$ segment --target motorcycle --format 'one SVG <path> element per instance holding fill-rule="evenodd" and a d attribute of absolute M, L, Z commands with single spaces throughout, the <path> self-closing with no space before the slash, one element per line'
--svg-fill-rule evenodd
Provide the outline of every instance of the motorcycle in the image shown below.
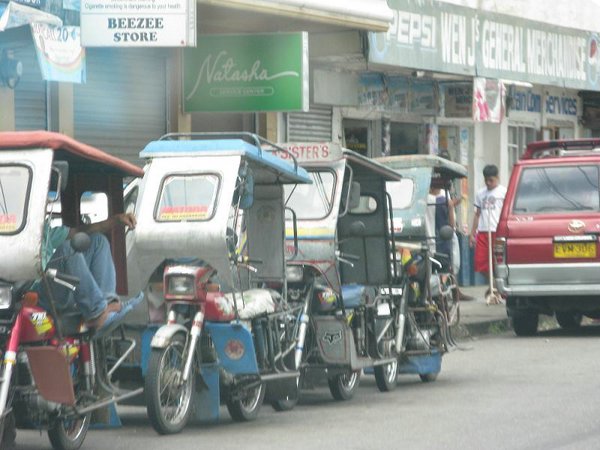
<path fill-rule="evenodd" d="M 303 306 L 295 355 L 295 365 L 300 369 L 302 387 L 309 388 L 326 379 L 333 398 L 339 400 L 349 400 L 354 396 L 363 371 L 374 371 L 378 390 L 389 391 L 395 388 L 399 351 L 402 346 L 403 329 L 401 297 L 395 274 L 387 260 L 393 251 L 391 200 L 386 191 L 386 181 L 398 181 L 402 178 L 393 171 L 370 159 L 333 143 L 315 144 L 280 144 L 299 154 L 300 164 L 311 174 L 313 185 L 286 186 L 286 205 L 297 212 L 298 242 L 296 255 L 291 252 L 287 270 L 287 288 L 289 301 Z M 293 237 L 293 222 L 288 221 L 290 244 Z"/>
<path fill-rule="evenodd" d="M 302 308 L 288 304 L 286 291 L 279 289 L 285 282 L 284 221 L 283 186 L 310 183 L 310 179 L 304 169 L 282 160 L 268 150 L 273 145 L 252 134 L 195 133 L 191 135 L 169 135 L 148 144 L 140 155 L 148 161 L 141 184 L 136 207 L 138 223 L 132 235 L 129 271 L 131 283 L 135 280 L 144 284 L 154 276 L 163 279 L 166 323 L 153 330 L 147 342 L 146 357 L 140 361 L 149 420 L 159 434 L 177 433 L 193 418 L 213 421 L 219 419 L 219 405 L 224 402 L 235 421 L 247 421 L 256 418 L 265 398 L 277 410 L 290 409 L 295 403 L 299 372 L 293 364 L 296 322 Z"/>
<path fill-rule="evenodd" d="M 101 335 L 86 328 L 79 312 L 68 313 L 58 311 L 51 287 L 55 282 L 75 291 L 79 282 L 77 278 L 49 268 L 42 270 L 41 259 L 44 226 L 52 220 L 60 220 L 76 226 L 81 195 L 86 191 L 104 192 L 114 213 L 122 206 L 122 181 L 125 176 L 140 176 L 143 172 L 133 165 L 60 134 L 48 132 L 0 132 L 0 187 L 3 193 L 0 203 L 0 241 L 3 253 L 0 263 L 0 347 L 4 353 L 0 383 L 0 447 L 7 450 L 15 446 L 16 428 L 47 430 L 52 447 L 58 450 L 78 450 L 83 443 L 94 411 L 99 411 L 116 402 L 137 395 L 143 391 L 121 391 L 111 383 L 111 374 L 116 366 L 108 367 L 103 357 L 106 343 Z M 84 251 L 90 243 L 89 235 L 78 233 L 70 240 L 74 251 Z M 50 302 L 49 311 L 39 306 L 36 284 L 40 283 Z M 115 252 L 123 237 L 115 229 L 112 239 Z M 62 205 L 60 217 L 50 206 L 58 203 Z M 119 277 L 121 289 L 124 280 Z"/>
<path fill-rule="evenodd" d="M 441 370 L 442 355 L 450 350 L 455 345 L 450 328 L 460 322 L 460 309 L 457 275 L 460 255 L 456 250 L 457 240 L 454 228 L 446 224 L 450 221 L 448 215 L 453 213 L 447 205 L 450 200 L 449 194 L 453 182 L 467 176 L 466 168 L 443 158 L 431 155 L 378 157 L 379 162 L 400 174 L 404 178 L 399 182 L 390 182 L 387 187 L 392 197 L 394 225 L 395 264 L 398 268 L 405 310 L 406 324 L 404 345 L 400 353 L 399 372 L 419 375 L 423 382 L 435 381 Z M 445 189 L 439 199 L 429 193 L 431 187 Z M 444 226 L 435 226 L 438 219 Z"/>

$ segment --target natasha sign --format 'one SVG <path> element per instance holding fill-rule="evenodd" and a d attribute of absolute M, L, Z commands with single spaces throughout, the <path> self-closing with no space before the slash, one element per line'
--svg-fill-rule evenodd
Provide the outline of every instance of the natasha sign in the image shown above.
<path fill-rule="evenodd" d="M 550 25 L 509 16 L 449 4 L 433 0 L 388 0 L 388 4 L 394 11 L 394 20 L 387 33 L 369 33 L 369 62 L 374 63 L 461 74 L 490 78 L 505 78 L 577 89 L 600 90 L 600 54 L 598 50 L 599 38 L 594 33 Z"/>
<path fill-rule="evenodd" d="M 214 112 L 257 111 L 281 111 L 308 110 L 308 36 L 306 32 L 291 33 L 241 35 L 203 35 L 196 48 L 186 49 L 184 53 L 184 107 L 187 112 L 197 111 Z"/>
<path fill-rule="evenodd" d="M 196 42 L 196 0 L 81 0 L 81 38 L 82 46 L 89 47 L 172 47 L 195 46 Z"/>

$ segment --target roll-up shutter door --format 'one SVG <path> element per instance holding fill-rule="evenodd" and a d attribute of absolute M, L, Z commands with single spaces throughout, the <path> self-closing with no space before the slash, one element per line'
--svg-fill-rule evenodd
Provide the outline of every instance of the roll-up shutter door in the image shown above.
<path fill-rule="evenodd" d="M 298 112 L 288 113 L 287 118 L 287 142 L 328 142 L 332 140 L 332 107 L 326 107 L 311 105 L 308 112 Z"/>
<path fill-rule="evenodd" d="M 141 164 L 139 153 L 149 141 L 155 140 L 166 132 L 167 114 L 166 58 L 163 50 L 145 49 L 87 49 L 86 56 L 87 83 L 74 87 L 74 114 L 75 138 L 135 164 Z"/>
<path fill-rule="evenodd" d="M 23 65 L 23 73 L 21 78 L 14 91 L 15 111 L 15 129 L 20 131 L 31 130 L 44 130 L 48 129 L 47 111 L 47 82 L 43 80 L 33 45 L 28 46 L 15 49 L 14 54 L 15 58 L 21 61 Z"/>

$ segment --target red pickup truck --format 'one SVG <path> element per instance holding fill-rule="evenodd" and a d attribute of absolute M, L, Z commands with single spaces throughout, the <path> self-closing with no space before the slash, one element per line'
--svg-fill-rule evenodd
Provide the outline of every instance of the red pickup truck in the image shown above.
<path fill-rule="evenodd" d="M 539 314 L 554 315 L 562 328 L 579 328 L 583 315 L 600 319 L 600 253 L 598 249 L 598 237 L 600 233 L 600 139 L 578 139 L 537 142 L 530 144 L 522 158 L 514 166 L 500 218 L 494 243 L 495 279 L 498 290 L 505 296 L 508 315 L 512 318 L 513 328 L 518 336 L 534 335 L 537 331 Z"/>

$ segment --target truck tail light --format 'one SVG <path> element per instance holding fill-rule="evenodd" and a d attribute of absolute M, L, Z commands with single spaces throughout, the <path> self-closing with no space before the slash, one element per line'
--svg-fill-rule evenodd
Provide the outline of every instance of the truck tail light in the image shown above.
<path fill-rule="evenodd" d="M 506 246 L 506 238 L 501 237 L 497 237 L 494 242 L 493 249 L 494 256 L 495 258 L 496 264 L 502 264 L 505 262 Z"/>

